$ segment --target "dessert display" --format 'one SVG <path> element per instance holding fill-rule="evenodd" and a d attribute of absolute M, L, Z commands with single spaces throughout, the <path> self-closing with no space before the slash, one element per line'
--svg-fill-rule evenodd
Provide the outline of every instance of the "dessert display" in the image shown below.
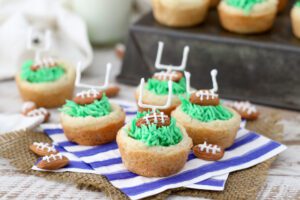
<path fill-rule="evenodd" d="M 29 147 L 32 152 L 39 156 L 50 156 L 52 154 L 57 154 L 58 152 L 53 145 L 51 145 L 48 143 L 39 142 L 35 142 Z"/>
<path fill-rule="evenodd" d="M 239 114 L 234 110 L 230 108 L 223 105 L 222 104 L 219 99 L 219 95 L 217 93 L 218 89 L 218 85 L 216 79 L 217 74 L 217 70 L 212 70 L 211 73 L 213 84 L 213 89 L 205 90 L 200 90 L 192 92 L 190 90 L 190 74 L 187 72 L 185 73 L 187 82 L 187 98 L 181 98 L 181 105 L 177 107 L 175 111 L 172 112 L 171 116 L 175 118 L 177 122 L 181 124 L 186 130 L 188 134 L 192 139 L 195 145 L 205 143 L 217 145 L 223 148 L 230 147 L 233 143 L 235 138 L 241 122 L 241 118 Z"/>
<path fill-rule="evenodd" d="M 105 91 L 108 87 L 109 77 L 111 66 L 111 64 L 108 64 L 106 69 L 105 82 L 102 86 L 94 86 L 80 83 L 81 75 L 79 66 L 77 67 L 76 80 L 76 87 L 87 88 L 87 90 L 77 93 L 73 100 L 67 100 L 66 102 L 60 110 L 61 112 L 60 118 L 63 129 L 66 136 L 70 141 L 75 142 L 81 145 L 86 145 L 90 146 L 108 143 L 115 140 L 117 132 L 123 125 L 125 121 L 125 114 L 123 110 L 120 106 L 110 102 L 105 93 Z"/>
<path fill-rule="evenodd" d="M 257 106 L 252 105 L 249 101 L 236 101 L 227 105 L 232 108 L 238 112 L 241 116 L 243 119 L 250 120 L 255 120 L 259 117 L 259 113 L 256 107 Z"/>
<path fill-rule="evenodd" d="M 206 160 L 209 161 L 213 161 L 220 160 L 224 155 L 224 149 L 221 147 L 217 145 L 211 144 L 207 144 L 206 140 L 203 144 L 194 145 L 193 150 L 194 155 L 200 159 Z"/>
<path fill-rule="evenodd" d="M 170 106 L 172 93 L 172 83 L 170 79 L 168 82 L 168 96 L 165 105 L 152 105 L 143 103 L 144 91 L 144 79 L 141 79 L 138 105 L 143 108 L 151 109 L 151 111 L 139 112 L 134 120 L 124 126 L 118 133 L 117 138 L 117 142 L 124 165 L 130 171 L 142 176 L 151 177 L 162 177 L 169 176 L 176 173 L 182 169 L 186 162 L 192 145 L 192 141 L 187 134 L 185 130 L 181 125 L 177 123 L 175 119 L 165 114 L 162 110 Z"/>
<path fill-rule="evenodd" d="M 218 94 L 217 70 L 211 71 L 213 89 L 190 90 L 190 74 L 185 71 L 188 49 L 185 48 L 181 65 L 175 66 L 161 64 L 163 44 L 160 43 L 155 66 L 159 71 L 149 80 L 142 79 L 136 93 L 137 105 L 141 111 L 131 102 L 116 100 L 123 108 L 110 102 L 108 96 L 115 96 L 120 91 L 118 87 L 109 86 L 109 77 L 111 65 L 107 65 L 105 79 L 100 86 L 95 86 L 81 83 L 80 65 L 77 68 L 75 86 L 84 90 L 76 94 L 72 100 L 67 100 L 61 111 L 59 124 L 45 124 L 41 126 L 45 134 L 55 145 L 34 142 L 30 147 L 32 152 L 42 157 L 33 165 L 32 170 L 41 171 L 82 173 L 80 180 L 90 179 L 85 185 L 93 184 L 99 177 L 90 176 L 86 177 L 86 173 L 100 175 L 104 182 L 111 185 L 111 189 L 122 192 L 124 198 L 135 199 L 143 199 L 168 190 L 174 191 L 184 187 L 199 190 L 223 191 L 230 173 L 252 167 L 269 159 L 284 150 L 285 146 L 247 129 L 241 124 L 241 117 L 234 109 L 224 106 Z M 23 113 L 38 108 L 34 103 L 26 102 L 22 109 Z M 251 106 L 247 111 L 242 105 L 240 111 L 252 116 L 254 110 Z M 43 137 L 28 133 L 29 137 L 36 140 Z M 165 111 L 171 112 L 172 104 L 177 107 L 170 116 Z M 63 173 L 60 178 L 64 179 L 71 173 Z M 179 104 L 174 104 L 174 99 L 179 100 Z M 126 111 L 127 119 L 125 125 L 125 113 L 122 108 Z M 257 175 L 252 168 L 252 176 Z M 153 94 L 149 98 L 149 92 Z"/>
<path fill-rule="evenodd" d="M 247 0 L 243 1 L 237 0 L 223 0 L 218 7 L 218 11 L 221 23 L 224 29 L 229 30 L 227 31 L 243 34 L 250 34 L 261 33 L 266 31 L 270 29 L 273 25 L 276 16 L 278 0 Z"/>
<path fill-rule="evenodd" d="M 182 0 L 152 0 L 152 4 L 154 16 L 157 21 L 162 24 L 167 26 L 174 27 L 188 27 L 196 25 L 201 23 L 205 20 L 210 4 L 210 0 L 188 0 L 190 1 Z"/>
<path fill-rule="evenodd" d="M 48 51 L 50 47 L 50 30 L 46 31 L 43 44 L 38 38 L 34 38 L 32 31 L 30 28 L 27 43 L 27 50 L 35 50 L 35 58 L 27 60 L 22 64 L 21 68 L 15 77 L 18 88 L 22 98 L 25 101 L 32 101 L 39 107 L 44 107 L 49 108 L 58 107 L 64 104 L 66 99 L 71 99 L 73 95 L 75 76 L 75 69 L 69 64 L 61 60 L 56 59 L 50 56 L 42 57 L 41 54 L 44 51 Z"/>
<path fill-rule="evenodd" d="M 292 28 L 294 35 L 298 38 L 300 38 L 300 1 L 298 0 L 293 7 L 291 12 L 291 16 Z"/>
<path fill-rule="evenodd" d="M 37 167 L 41 169 L 48 170 L 56 170 L 64 167 L 69 164 L 69 159 L 61 154 L 62 153 L 56 153 L 58 154 L 53 154 L 42 157 L 42 159 L 38 162 Z"/>
<path fill-rule="evenodd" d="M 161 106 L 159 105 L 164 105 L 168 97 L 169 90 L 168 83 L 169 80 L 172 80 L 172 90 L 173 94 L 170 106 L 162 110 L 158 109 L 168 115 L 180 104 L 179 96 L 185 95 L 186 91 L 186 81 L 182 73 L 183 70 L 185 70 L 189 51 L 189 47 L 185 47 L 184 49 L 182 62 L 180 66 L 165 65 L 161 64 L 161 60 L 163 48 L 164 43 L 160 42 L 159 43 L 158 51 L 155 66 L 159 70 L 164 70 L 154 74 L 152 78 L 149 78 L 145 86 L 144 94 L 143 103 L 147 104 Z M 140 95 L 139 90 L 139 86 L 134 94 L 137 101 Z M 150 109 L 139 107 L 139 111 L 147 111 Z"/>

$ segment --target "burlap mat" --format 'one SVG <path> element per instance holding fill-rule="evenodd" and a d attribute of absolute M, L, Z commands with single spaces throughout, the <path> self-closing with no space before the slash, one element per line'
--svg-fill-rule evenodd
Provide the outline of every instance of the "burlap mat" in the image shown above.
<path fill-rule="evenodd" d="M 117 199 L 124 200 L 129 198 L 109 183 L 105 177 L 99 175 L 67 172 L 61 173 L 39 172 L 31 170 L 32 165 L 36 162 L 37 158 L 34 154 L 29 151 L 28 146 L 36 141 L 50 142 L 50 139 L 45 135 L 41 133 L 36 133 L 28 131 L 10 133 L 0 136 L 0 156 L 9 160 L 11 164 L 22 172 L 28 174 L 32 174 L 61 182 L 63 181 L 75 184 L 77 187 L 82 188 L 82 187 L 97 191 L 104 191 L 108 197 L 112 199 Z M 248 169 L 236 172 L 230 174 L 224 191 L 220 192 L 186 189 L 182 188 L 169 190 L 155 196 L 150 197 L 146 199 L 164 199 L 171 194 L 202 197 L 217 199 L 255 199 L 260 188 L 263 184 L 266 178 L 269 167 L 275 158 L 272 159 Z M 246 128 L 257 132 L 262 133 L 268 137 L 280 141 L 282 134 L 282 127 L 275 125 L 279 118 L 279 116 L 274 113 L 268 112 L 270 113 L 265 112 L 257 121 L 248 123 Z"/>

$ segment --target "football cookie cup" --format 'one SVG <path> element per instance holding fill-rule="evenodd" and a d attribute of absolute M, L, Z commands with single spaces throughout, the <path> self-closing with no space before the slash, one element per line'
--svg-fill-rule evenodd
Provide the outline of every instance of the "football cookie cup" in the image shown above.
<path fill-rule="evenodd" d="M 96 118 L 94 117 L 73 117 L 63 113 L 62 112 L 60 118 L 63 129 L 66 136 L 70 141 L 83 145 L 90 146 L 99 145 L 111 142 L 115 140 L 118 130 L 124 125 L 125 121 L 125 113 L 121 107 L 115 104 L 111 103 L 112 111 L 108 115 Z"/>
<path fill-rule="evenodd" d="M 144 91 L 143 102 L 144 104 L 157 105 L 164 105 L 168 98 L 168 94 L 164 95 L 158 95 L 150 91 L 145 89 Z M 166 115 L 170 116 L 172 111 L 176 109 L 176 107 L 180 105 L 181 103 L 181 102 L 178 96 L 174 95 L 173 94 L 170 107 L 166 109 L 161 109 L 160 111 L 165 113 Z M 139 95 L 139 86 L 135 92 L 135 97 L 136 101 L 138 101 Z M 141 112 L 145 111 L 149 111 L 149 109 L 142 108 L 138 106 L 138 110 Z"/>
<path fill-rule="evenodd" d="M 229 120 L 217 120 L 209 122 L 202 122 L 198 120 L 193 118 L 184 112 L 182 110 L 180 106 L 174 111 L 170 114 L 176 119 L 177 123 L 180 123 L 186 130 L 188 134 L 192 139 L 194 145 L 201 144 L 205 142 L 212 144 L 215 144 L 224 148 L 230 147 L 234 142 L 237 132 L 240 126 L 241 121 L 241 117 L 237 112 L 230 108 L 226 107 L 233 115 Z"/>
<path fill-rule="evenodd" d="M 294 6 L 291 11 L 291 16 L 292 28 L 294 35 L 298 38 L 300 38 L 300 6 Z"/>
<path fill-rule="evenodd" d="M 210 0 L 199 0 L 191 1 L 187 2 L 183 0 L 152 0 L 153 11 L 155 19 L 160 23 L 167 26 L 174 27 L 188 27 L 196 25 L 201 23 L 205 20 L 210 4 Z"/>
<path fill-rule="evenodd" d="M 65 74 L 57 80 L 52 82 L 36 83 L 31 83 L 25 80 L 22 80 L 21 76 L 21 72 L 17 73 L 16 77 L 15 77 L 18 88 L 22 98 L 25 101 L 31 101 L 35 103 L 39 107 L 44 107 L 49 108 L 58 107 L 64 104 L 66 99 L 71 99 L 73 95 L 75 78 L 75 69 L 71 66 L 63 62 L 59 62 L 64 69 L 65 70 Z"/>
<path fill-rule="evenodd" d="M 261 4 L 266 4 L 263 6 L 259 5 L 255 5 L 250 13 L 246 13 L 241 9 L 230 6 L 224 1 L 219 4 L 218 9 L 219 17 L 223 28 L 231 32 L 242 34 L 252 34 L 261 33 L 267 31 L 272 28 L 274 23 L 277 11 L 277 3 L 276 5 L 277 0 L 270 0 Z"/>
<path fill-rule="evenodd" d="M 177 144 L 166 147 L 162 146 L 153 146 L 149 147 L 141 141 L 132 138 L 127 134 L 130 124 L 126 125 L 118 132 L 117 139 L 118 146 L 121 154 L 122 160 L 126 168 L 130 171 L 145 177 L 164 177 L 169 176 L 178 172 L 183 168 L 187 160 L 190 151 L 192 146 L 192 141 L 187 134 L 185 130 L 181 125 L 176 124 L 180 129 L 183 136 L 182 140 Z"/>

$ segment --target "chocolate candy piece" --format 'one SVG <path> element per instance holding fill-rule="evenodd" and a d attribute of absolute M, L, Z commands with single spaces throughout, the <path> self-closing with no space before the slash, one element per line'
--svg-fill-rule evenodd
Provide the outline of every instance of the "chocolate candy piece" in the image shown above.
<path fill-rule="evenodd" d="M 202 143 L 204 144 L 199 144 L 194 146 L 193 148 L 193 152 L 195 156 L 201 159 L 211 161 L 215 161 L 221 159 L 224 155 L 224 150 L 223 148 L 218 146 L 218 145 L 211 144 L 207 144 L 207 142 Z"/>
<path fill-rule="evenodd" d="M 36 71 L 42 68 L 49 68 L 53 67 L 57 65 L 57 63 L 54 59 L 49 57 L 50 58 L 44 58 L 39 62 L 31 66 L 30 68 L 32 71 Z"/>
<path fill-rule="evenodd" d="M 116 45 L 115 48 L 115 52 L 116 56 L 120 59 L 123 59 L 125 54 L 126 48 L 124 44 L 120 43 Z"/>
<path fill-rule="evenodd" d="M 242 118 L 249 120 L 254 120 L 258 118 L 259 114 L 255 106 L 248 101 L 235 101 L 234 103 L 227 105 L 233 108 L 235 110 L 240 114 Z"/>
<path fill-rule="evenodd" d="M 190 102 L 194 104 L 205 106 L 214 106 L 219 105 L 219 95 L 215 93 L 211 90 L 200 90 L 191 94 L 190 98 Z"/>
<path fill-rule="evenodd" d="M 96 100 L 101 100 L 103 95 L 101 91 L 97 91 L 94 89 L 89 89 L 91 90 L 83 91 L 81 92 L 76 95 L 77 96 L 73 98 L 73 101 L 78 104 L 83 105 L 90 104 L 94 102 Z"/>
<path fill-rule="evenodd" d="M 50 143 L 37 142 L 35 142 L 29 147 L 31 151 L 32 151 L 36 154 L 40 156 L 48 156 L 52 154 L 55 154 L 60 153 L 53 147 L 55 146 L 48 144 Z"/>
<path fill-rule="evenodd" d="M 137 120 L 136 125 L 137 127 L 141 127 L 143 125 L 147 125 L 156 124 L 157 127 L 168 126 L 169 126 L 171 122 L 169 117 L 163 113 L 162 112 L 160 113 L 154 113 L 148 114 L 145 116 Z"/>
<path fill-rule="evenodd" d="M 184 75 L 180 72 L 176 71 L 170 71 L 172 72 L 166 71 L 160 71 L 162 72 L 158 72 L 153 75 L 153 78 L 159 80 L 163 81 L 164 80 L 169 81 L 167 80 L 172 80 L 174 82 L 179 82 L 183 76 Z"/>
<path fill-rule="evenodd" d="M 47 122 L 49 120 L 50 116 L 50 114 L 47 109 L 46 109 L 42 107 L 40 108 L 38 108 L 30 111 L 26 113 L 26 116 L 31 117 L 39 116 L 43 116 L 44 120 L 43 118 L 43 122 Z"/>
<path fill-rule="evenodd" d="M 35 103 L 31 101 L 27 101 L 22 104 L 21 112 L 24 116 L 25 115 L 29 112 L 36 109 L 37 107 Z"/>
<path fill-rule="evenodd" d="M 67 165 L 68 165 L 69 161 L 69 159 L 61 154 L 62 153 L 57 153 L 59 154 L 52 154 L 48 156 L 44 156 L 42 159 L 37 165 L 38 168 L 48 170 L 54 170 L 62 168 Z"/>
<path fill-rule="evenodd" d="M 33 65 L 29 68 L 33 71 L 36 71 L 41 68 L 40 67 L 39 65 Z"/>
<path fill-rule="evenodd" d="M 111 86 L 109 87 L 105 90 L 104 91 L 107 97 L 113 97 L 117 96 L 120 90 L 121 89 L 117 86 Z"/>

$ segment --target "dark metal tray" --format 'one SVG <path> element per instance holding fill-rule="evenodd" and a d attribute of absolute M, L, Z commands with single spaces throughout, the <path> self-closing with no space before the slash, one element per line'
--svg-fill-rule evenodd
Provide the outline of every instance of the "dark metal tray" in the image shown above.
<path fill-rule="evenodd" d="M 300 110 L 300 41 L 293 36 L 291 26 L 289 15 L 289 9 L 284 13 L 277 17 L 274 27 L 270 31 L 263 34 L 246 36 L 229 33 L 221 28 L 216 11 L 211 11 L 205 23 L 196 27 L 184 29 L 174 29 L 163 26 L 157 23 L 154 19 L 152 13 L 146 15 L 131 27 L 127 44 L 127 51 L 125 55 L 121 72 L 117 79 L 124 84 L 137 85 L 142 77 L 150 77 L 155 70 L 154 65 L 158 41 L 163 41 L 165 45 L 162 62 L 168 64 L 178 64 L 181 62 L 182 50 L 185 45 L 190 46 L 190 52 L 187 70 L 192 73 L 192 86 L 199 88 L 211 88 L 210 73 L 211 68 L 217 68 L 219 71 L 218 79 L 221 97 L 226 98 L 235 99 L 250 100 L 257 103 L 293 109 Z"/>

